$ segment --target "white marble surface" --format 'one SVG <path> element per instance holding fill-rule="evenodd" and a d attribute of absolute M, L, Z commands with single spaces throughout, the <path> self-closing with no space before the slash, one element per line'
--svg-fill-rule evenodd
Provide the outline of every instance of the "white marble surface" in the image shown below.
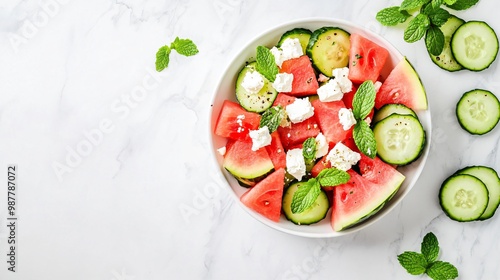
<path fill-rule="evenodd" d="M 457 223 L 447 218 L 438 206 L 437 191 L 444 178 L 459 168 L 473 164 L 489 165 L 500 171 L 500 127 L 486 136 L 474 137 L 461 130 L 454 117 L 454 106 L 462 93 L 472 88 L 485 88 L 500 94 L 498 60 L 488 70 L 478 73 L 467 72 L 447 73 L 433 65 L 427 56 L 423 43 L 409 44 L 403 41 L 402 29 L 381 27 L 374 19 L 376 11 L 401 1 L 240 1 L 232 0 L 150 1 L 46 0 L 42 1 L 1 1 L 0 7 L 0 169 L 0 268 L 0 279 L 107 279 L 119 280 L 142 279 L 426 279 L 408 275 L 399 265 L 396 256 L 406 250 L 418 250 L 423 236 L 430 231 L 435 233 L 441 244 L 440 258 L 457 265 L 461 279 L 500 279 L 500 216 L 478 223 Z M 344 19 L 369 28 L 385 37 L 412 61 L 426 86 L 433 116 L 431 155 L 419 181 L 403 202 L 379 222 L 353 235 L 332 239 L 310 239 L 292 236 L 269 228 L 254 220 L 238 206 L 215 174 L 217 169 L 208 152 L 208 116 L 213 89 L 225 66 L 244 43 L 266 29 L 289 20 L 315 16 Z M 18 164 L 17 273 L 7 271 L 7 164 Z M 158 75 L 154 71 L 155 52 L 162 45 L 173 40 L 176 36 L 191 38 L 197 43 L 201 53 L 188 59 L 172 53 L 169 69 Z M 456 14 L 467 20 L 483 20 L 499 31 L 498 3 L 493 0 L 482 0 L 475 8 Z M 182 215 L 182 209 L 195 209 L 191 215 Z"/>

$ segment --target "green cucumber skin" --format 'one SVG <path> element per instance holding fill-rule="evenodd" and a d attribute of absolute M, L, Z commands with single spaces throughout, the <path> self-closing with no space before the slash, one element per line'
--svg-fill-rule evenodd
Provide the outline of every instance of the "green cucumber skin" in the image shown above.
<path fill-rule="evenodd" d="M 498 37 L 495 32 L 486 22 L 482 21 L 468 21 L 463 24 L 458 28 L 457 29 L 453 35 L 450 41 L 450 46 L 452 50 L 452 53 L 459 64 L 460 64 L 466 69 L 470 71 L 477 72 L 479 72 L 485 70 L 491 66 L 496 59 L 498 52 L 499 44 Z M 496 38 L 496 43 L 497 47 L 494 55 L 491 59 L 489 63 L 483 67 L 477 68 L 468 67 L 459 62 L 460 59 L 456 59 L 457 56 L 453 50 L 453 43 L 452 45 L 453 40 L 456 36 L 457 32 L 460 28 L 465 28 L 467 24 L 471 24 L 474 23 L 478 23 L 483 24 L 490 28 Z"/>
<path fill-rule="evenodd" d="M 464 20 L 455 16 L 451 15 L 447 22 L 440 27 L 440 28 L 443 33 L 445 37 L 449 36 L 448 45 L 446 42 L 442 53 L 438 56 L 432 55 L 429 51 L 428 53 L 430 57 L 434 64 L 443 69 L 449 72 L 454 72 L 464 70 L 465 68 L 457 62 L 453 55 L 451 48 L 451 41 L 454 31 L 460 26 L 466 22 Z M 446 63 L 442 61 L 441 57 L 438 61 L 438 58 L 445 53 L 451 56 L 449 59 L 451 63 L 447 66 L 445 65 Z M 458 26 L 449 30 L 444 30 L 447 24 L 453 24 L 452 21 L 456 21 L 457 24 L 460 23 Z"/>
<path fill-rule="evenodd" d="M 472 166 L 468 166 L 461 169 L 455 172 L 455 174 L 466 174 L 477 177 L 477 178 L 481 180 L 481 178 L 479 178 L 473 174 L 472 174 L 468 171 L 475 170 L 485 169 L 486 170 L 495 176 L 498 181 L 500 181 L 498 174 L 493 168 L 485 166 L 478 165 L 474 165 Z M 488 210 L 488 205 L 485 211 L 477 220 L 483 221 L 493 217 L 500 204 L 500 198 L 496 198 L 497 202 L 493 209 L 488 213 L 486 213 L 486 210 Z M 486 186 L 489 191 L 489 194 L 491 194 L 490 189 L 489 189 L 487 184 L 485 183 Z M 492 201 L 491 198 L 490 196 L 490 201 Z"/>
<path fill-rule="evenodd" d="M 302 213 L 296 214 L 291 214 L 291 209 L 285 209 L 286 207 L 291 206 L 291 201 L 295 192 L 300 184 L 306 182 L 298 182 L 293 184 L 285 190 L 285 192 L 283 196 L 283 200 L 282 209 L 285 215 L 286 219 L 293 223 L 297 225 L 310 225 L 319 222 L 325 218 L 330 208 L 330 203 L 328 197 L 324 191 L 322 190 L 315 203 L 319 200 L 323 200 L 325 204 L 318 207 L 323 207 L 324 212 L 319 212 L 317 216 L 311 217 L 308 219 L 300 221 L 295 219 L 301 217 L 291 217 L 291 215 L 300 216 Z M 303 213 L 306 214 L 309 209 L 306 209 Z M 285 202 L 290 199 L 290 203 Z M 317 209 L 317 211 L 321 211 L 321 209 Z"/>
<path fill-rule="evenodd" d="M 251 69 L 255 69 L 256 62 L 252 62 L 247 64 L 242 68 L 238 74 L 236 81 L 235 88 L 235 95 L 237 100 L 241 107 L 250 112 L 261 113 L 271 107 L 278 94 L 278 93 L 273 87 L 271 82 L 264 77 L 263 76 L 264 84 L 263 88 L 255 96 L 248 94 L 242 86 L 241 86 L 245 73 Z M 255 103 L 249 104 L 251 98 L 256 98 Z M 262 96 L 265 91 L 266 96 Z"/>
<path fill-rule="evenodd" d="M 473 135 L 483 135 L 493 130 L 496 126 L 500 120 L 500 116 L 497 120 L 495 124 L 492 124 L 490 129 L 486 131 L 479 131 L 481 132 L 474 131 L 464 123 L 463 119 L 460 115 L 460 105 L 463 99 L 469 94 L 471 94 L 477 91 L 486 92 L 484 93 L 490 94 L 494 97 L 495 97 L 500 108 L 500 102 L 496 96 L 492 93 L 486 90 L 480 89 L 474 89 L 464 93 L 458 102 L 456 107 L 455 112 L 458 122 L 462 129 Z"/>
<path fill-rule="evenodd" d="M 338 30 L 344 33 L 350 37 L 350 33 L 343 29 L 338 27 L 328 26 L 327 26 L 314 30 L 310 38 L 308 45 L 306 49 L 306 53 L 312 61 L 313 66 L 318 72 L 323 74 L 328 77 L 332 77 L 332 73 L 325 73 L 318 67 L 314 61 L 314 47 L 320 36 L 324 33 L 328 31 L 334 30 Z M 348 66 L 348 62 L 346 66 L 347 67 Z"/>
<path fill-rule="evenodd" d="M 306 51 L 312 32 L 311 30 L 303 28 L 295 28 L 293 29 L 288 31 L 283 34 L 278 42 L 277 47 L 281 47 L 282 43 L 288 38 L 298 38 L 303 48 L 304 53 L 305 55 Z M 301 38 L 305 38 L 302 41 Z"/>
<path fill-rule="evenodd" d="M 375 113 L 373 120 L 374 124 L 378 122 L 395 113 L 400 115 L 404 115 L 405 114 L 410 115 L 418 119 L 418 117 L 416 113 L 410 108 L 402 104 L 387 104 L 383 106 Z M 384 116 L 380 117 L 381 113 Z M 389 111 L 388 113 L 385 111 Z"/>

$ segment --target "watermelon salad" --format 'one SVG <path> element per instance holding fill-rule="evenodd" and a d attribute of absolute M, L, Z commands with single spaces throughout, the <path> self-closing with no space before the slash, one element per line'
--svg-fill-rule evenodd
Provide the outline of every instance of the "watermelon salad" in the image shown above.
<path fill-rule="evenodd" d="M 297 225 L 311 225 L 329 217 L 334 231 L 341 231 L 356 225 L 378 212 L 398 191 L 405 178 L 399 167 L 411 164 L 421 156 L 426 142 L 426 135 L 417 113 L 427 109 L 426 93 L 417 73 L 406 58 L 401 59 L 385 78 L 380 75 L 389 56 L 388 50 L 360 34 L 352 34 L 338 27 L 326 26 L 315 30 L 296 28 L 284 33 L 274 46 L 260 46 L 235 75 L 235 99 L 223 101 L 214 130 L 215 135 L 228 139 L 226 144 L 218 149 L 224 167 L 247 190 L 239 199 L 249 208 L 272 221 L 279 222 L 283 217 Z"/>

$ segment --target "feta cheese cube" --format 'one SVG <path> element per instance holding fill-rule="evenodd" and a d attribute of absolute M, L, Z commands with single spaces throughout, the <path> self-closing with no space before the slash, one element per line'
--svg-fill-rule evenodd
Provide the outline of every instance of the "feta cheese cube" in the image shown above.
<path fill-rule="evenodd" d="M 264 81 L 262 75 L 256 71 L 248 71 L 245 75 L 242 82 L 242 86 L 247 92 L 251 94 L 255 94 L 259 92 L 263 87 L 264 85 Z"/>
<path fill-rule="evenodd" d="M 270 50 L 273 55 L 274 55 L 276 64 L 281 68 L 283 61 L 289 60 L 290 59 L 297 58 L 303 55 L 304 55 L 300 42 L 297 38 L 291 39 L 293 38 L 287 38 L 281 45 L 280 49 L 276 47 L 271 48 Z"/>
<path fill-rule="evenodd" d="M 279 92 L 291 92 L 292 90 L 293 74 L 287 73 L 279 73 L 278 75 L 277 73 L 275 80 L 272 85 Z"/>
<path fill-rule="evenodd" d="M 314 109 L 310 102 L 309 102 L 308 98 L 296 98 L 294 102 L 290 104 L 285 107 L 286 112 L 289 118 L 292 123 L 299 123 L 313 116 L 314 114 Z"/>
<path fill-rule="evenodd" d="M 251 130 L 249 131 L 249 135 L 252 140 L 252 151 L 256 151 L 261 148 L 263 147 L 271 144 L 272 138 L 270 135 L 269 130 L 267 126 L 263 126 L 265 127 L 260 128 L 257 130 Z"/>
<path fill-rule="evenodd" d="M 294 149 L 292 149 L 287 151 L 286 156 L 286 164 L 287 172 L 293 176 L 295 178 L 300 181 L 302 178 L 306 173 L 306 167 L 302 149 L 298 148 Z"/>
<path fill-rule="evenodd" d="M 343 93 L 339 85 L 335 79 L 331 79 L 325 84 L 318 88 L 317 93 L 319 97 L 320 101 L 325 102 L 337 101 L 342 99 L 343 97 Z"/>
<path fill-rule="evenodd" d="M 343 68 L 339 68 L 333 69 L 332 74 L 337 82 L 343 94 L 351 91 L 352 89 L 352 83 L 349 79 L 348 76 L 349 72 L 349 68 L 345 67 Z"/>
<path fill-rule="evenodd" d="M 281 68 L 282 64 L 284 60 L 283 58 L 282 51 L 276 47 L 274 47 L 270 49 L 270 51 L 273 55 L 275 59 L 277 66 Z"/>
<path fill-rule="evenodd" d="M 350 129 L 351 127 L 357 123 L 355 118 L 353 114 L 351 109 L 343 108 L 341 108 L 338 113 L 339 119 L 339 121 L 342 125 L 344 130 L 346 131 Z"/>
<path fill-rule="evenodd" d="M 325 136 L 320 132 L 316 137 L 315 139 L 316 143 L 316 158 L 320 158 L 326 155 L 328 152 L 329 145 L 328 144 Z"/>
<path fill-rule="evenodd" d="M 332 167 L 345 171 L 349 170 L 354 165 L 362 158 L 359 153 L 353 151 L 339 141 L 335 146 L 327 155 L 327 160 L 331 162 Z"/>
<path fill-rule="evenodd" d="M 218 149 L 217 148 L 218 153 L 222 156 L 224 156 L 226 152 L 226 146 L 224 146 L 222 147 Z"/>

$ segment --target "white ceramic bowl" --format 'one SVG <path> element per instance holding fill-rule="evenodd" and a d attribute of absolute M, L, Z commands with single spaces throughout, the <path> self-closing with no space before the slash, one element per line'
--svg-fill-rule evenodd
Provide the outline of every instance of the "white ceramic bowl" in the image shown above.
<path fill-rule="evenodd" d="M 212 106 L 210 114 L 210 129 L 211 151 L 213 158 L 221 168 L 221 171 L 226 179 L 231 192 L 239 205 L 245 209 L 249 214 L 259 221 L 275 229 L 295 235 L 309 237 L 334 237 L 349 234 L 367 227 L 379 220 L 393 209 L 409 192 L 416 182 L 423 168 L 428 155 L 431 132 L 431 121 L 430 110 L 418 112 L 418 116 L 427 134 L 427 143 L 423 154 L 416 162 L 399 169 L 406 177 L 406 179 L 397 193 L 377 214 L 362 223 L 341 232 L 334 232 L 330 223 L 331 209 L 325 219 L 316 224 L 305 226 L 298 226 L 287 220 L 283 215 L 278 223 L 271 221 L 243 205 L 238 198 L 248 189 L 240 186 L 236 180 L 222 166 L 223 157 L 215 150 L 225 145 L 226 139 L 215 135 L 213 132 L 223 101 L 227 99 L 236 101 L 234 90 L 236 77 L 239 71 L 248 59 L 255 56 L 256 46 L 263 45 L 269 47 L 276 45 L 281 35 L 285 32 L 297 27 L 306 28 L 312 31 L 325 26 L 334 26 L 339 27 L 351 33 L 358 33 L 384 47 L 389 51 L 390 55 L 381 76 L 385 79 L 390 72 L 403 57 L 397 49 L 380 36 L 366 29 L 346 21 L 326 18 L 311 18 L 297 20 L 280 25 L 264 32 L 244 46 L 230 62 L 223 74 L 216 88 L 212 102 Z"/>

